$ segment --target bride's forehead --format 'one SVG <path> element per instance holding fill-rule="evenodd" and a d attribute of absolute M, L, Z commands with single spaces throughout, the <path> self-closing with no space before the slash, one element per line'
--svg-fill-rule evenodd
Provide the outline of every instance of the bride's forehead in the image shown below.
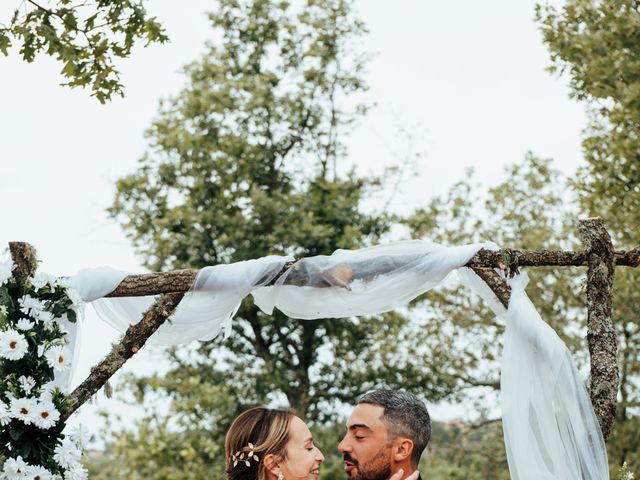
<path fill-rule="evenodd" d="M 311 432 L 305 422 L 297 416 L 293 416 L 290 425 L 289 430 L 291 438 L 299 440 L 305 440 L 311 436 Z"/>

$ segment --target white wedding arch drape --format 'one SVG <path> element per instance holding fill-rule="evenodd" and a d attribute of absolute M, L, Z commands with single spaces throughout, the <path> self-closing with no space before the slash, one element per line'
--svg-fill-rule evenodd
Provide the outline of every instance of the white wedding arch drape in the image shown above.
<path fill-rule="evenodd" d="M 231 321 L 245 296 L 252 294 L 257 306 L 270 315 L 275 307 L 294 319 L 332 318 L 379 314 L 399 307 L 441 283 L 450 273 L 456 271 L 462 280 L 482 297 L 506 324 L 501 372 L 501 397 L 504 434 L 510 472 L 513 480 L 604 480 L 609 478 L 605 445 L 596 417 L 582 380 L 565 345 L 549 325 L 543 321 L 525 293 L 527 278 L 525 273 L 508 280 L 512 289 L 508 310 L 503 307 L 486 284 L 464 265 L 482 248 L 495 249 L 495 244 L 487 243 L 448 247 L 416 239 L 356 250 L 339 250 L 330 255 L 302 259 L 289 268 L 272 286 L 267 286 L 292 258 L 276 256 L 204 268 L 198 274 L 191 290 L 185 296 L 174 313 L 149 340 L 150 344 L 171 346 L 196 340 L 210 340 L 222 332 L 231 334 Z M 104 267 L 82 271 L 68 281 L 86 302 L 92 303 L 101 318 L 122 332 L 132 323 L 137 323 L 156 297 L 102 298 L 113 290 L 128 273 Z"/>

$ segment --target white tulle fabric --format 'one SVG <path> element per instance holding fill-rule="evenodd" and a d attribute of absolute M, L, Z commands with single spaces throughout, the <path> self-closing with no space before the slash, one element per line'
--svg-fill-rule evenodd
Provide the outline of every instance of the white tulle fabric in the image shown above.
<path fill-rule="evenodd" d="M 77 367 L 77 361 L 72 360 L 79 358 L 80 341 L 79 340 L 82 336 L 82 326 L 84 314 L 84 306 L 73 307 L 76 314 L 76 322 L 72 323 L 66 320 L 60 321 L 61 325 L 65 328 L 68 333 L 66 338 L 67 340 L 67 347 L 72 357 L 71 368 L 67 368 L 59 371 L 54 371 L 54 378 L 50 385 L 53 387 L 59 387 L 65 393 L 70 393 L 72 385 L 72 379 Z"/>
<path fill-rule="evenodd" d="M 506 324 L 501 370 L 501 400 L 504 437 L 511 478 L 515 480 L 609 480 L 606 449 L 599 425 L 582 379 L 573 362 L 569 350 L 551 327 L 542 319 L 525 292 L 529 277 L 524 273 L 507 280 L 511 288 L 509 307 L 505 309 L 487 285 L 472 270 L 465 268 L 457 271 L 463 282 L 480 295 Z"/>
<path fill-rule="evenodd" d="M 259 259 L 207 267 L 200 270 L 191 289 L 179 304 L 174 313 L 150 338 L 147 343 L 151 345 L 166 346 L 173 346 L 197 340 L 205 341 L 213 339 L 223 330 L 229 335 L 231 327 L 231 321 L 242 301 L 252 290 L 270 282 L 292 257 L 268 256 Z M 154 295 L 145 297 L 105 298 L 93 302 L 94 309 L 102 319 L 115 328 L 123 332 L 133 323 L 137 323 L 155 300 Z"/>
<path fill-rule="evenodd" d="M 609 479 L 606 452 L 600 429 L 582 381 L 563 342 L 541 318 L 524 292 L 528 277 L 523 274 L 509 280 L 512 290 L 509 308 L 505 309 L 485 283 L 464 266 L 481 248 L 496 249 L 492 243 L 447 247 L 423 241 L 409 241 L 351 251 L 339 250 L 330 256 L 320 256 L 303 259 L 290 268 L 271 286 L 267 286 L 290 258 L 273 256 L 255 260 L 205 268 L 198 275 L 193 287 L 170 318 L 147 342 L 158 345 L 175 345 L 196 340 L 211 340 L 224 329 L 229 334 L 232 319 L 244 297 L 251 293 L 256 304 L 267 314 L 277 308 L 289 316 L 302 319 L 332 318 L 383 313 L 403 305 L 440 283 L 454 269 L 464 282 L 478 293 L 506 323 L 501 381 L 501 396 L 506 447 L 511 475 L 514 480 L 604 480 Z M 101 318 L 121 331 L 140 320 L 153 301 L 154 297 L 100 299 L 93 303 Z M 107 272 L 102 279 L 99 270 L 83 274 L 82 289 L 85 300 L 112 291 L 124 275 Z"/>
<path fill-rule="evenodd" d="M 76 314 L 76 322 L 72 323 L 66 319 L 59 320 L 62 326 L 68 333 L 66 347 L 72 355 L 71 368 L 60 370 L 54 372 L 54 379 L 51 383 L 51 387 L 58 387 L 65 393 L 70 393 L 74 375 L 78 367 L 77 361 L 80 351 L 80 340 L 82 335 L 85 313 L 85 306 L 83 302 L 91 302 L 105 296 L 114 290 L 128 273 L 108 267 L 101 267 L 99 268 L 90 268 L 82 270 L 72 277 L 64 277 L 59 281 L 70 290 L 75 300 L 73 309 Z"/>
<path fill-rule="evenodd" d="M 573 363 L 569 350 L 551 327 L 543 321 L 524 291 L 528 280 L 526 274 L 522 274 L 508 281 L 512 289 L 509 307 L 506 314 L 506 326 L 501 374 L 501 391 L 505 442 L 512 480 L 550 480 L 554 479 L 585 480 L 601 480 L 609 478 L 606 449 L 599 425 L 580 375 Z"/>
<path fill-rule="evenodd" d="M 253 291 L 254 302 L 266 313 L 271 314 L 275 307 L 292 318 L 307 319 L 330 318 L 379 314 L 402 306 L 440 283 L 451 271 L 464 265 L 482 248 L 489 244 L 476 244 L 448 247 L 426 241 L 414 240 L 354 250 L 337 250 L 330 256 L 318 256 L 302 259 L 280 277 L 274 285 Z"/>

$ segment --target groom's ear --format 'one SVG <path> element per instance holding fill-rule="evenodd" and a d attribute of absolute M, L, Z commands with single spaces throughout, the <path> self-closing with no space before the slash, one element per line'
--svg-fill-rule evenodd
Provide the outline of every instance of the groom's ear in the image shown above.
<path fill-rule="evenodd" d="M 413 451 L 414 445 L 413 441 L 408 438 L 399 437 L 394 440 L 392 449 L 394 461 L 400 463 L 410 459 Z"/>
<path fill-rule="evenodd" d="M 280 457 L 274 454 L 269 454 L 264 457 L 263 462 L 266 470 L 276 476 L 277 476 L 280 470 Z"/>

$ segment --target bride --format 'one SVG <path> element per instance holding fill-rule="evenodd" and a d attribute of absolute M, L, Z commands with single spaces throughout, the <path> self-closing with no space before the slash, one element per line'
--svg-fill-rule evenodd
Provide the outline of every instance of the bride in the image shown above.
<path fill-rule="evenodd" d="M 226 480 L 318 480 L 320 467 L 324 460 L 324 454 L 314 445 L 311 432 L 305 423 L 291 411 L 259 407 L 245 411 L 236 418 L 228 431 L 225 442 L 226 462 Z M 388 480 L 402 480 L 403 472 L 399 471 Z M 415 480 L 419 477 L 417 470 L 405 480 Z"/>

